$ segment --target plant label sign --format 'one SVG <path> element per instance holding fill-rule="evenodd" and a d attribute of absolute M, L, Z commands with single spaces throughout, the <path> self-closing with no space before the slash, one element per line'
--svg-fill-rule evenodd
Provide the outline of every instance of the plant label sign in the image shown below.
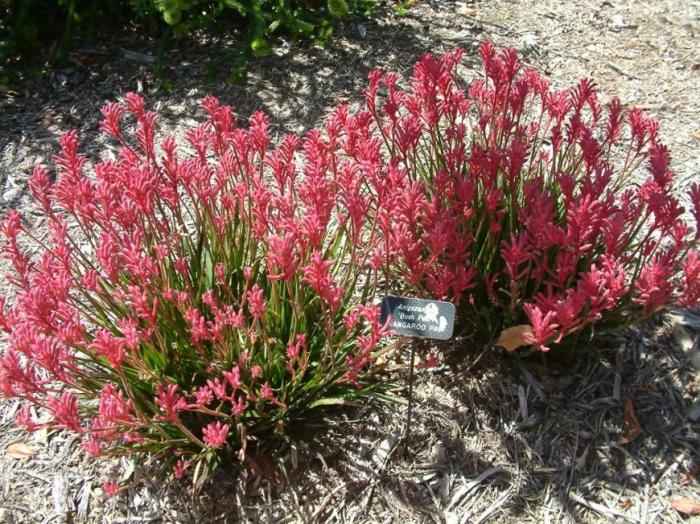
<path fill-rule="evenodd" d="M 455 305 L 448 302 L 401 297 L 387 296 L 382 300 L 381 317 L 382 324 L 386 323 L 388 318 L 392 318 L 388 327 L 400 335 L 447 340 L 452 337 L 455 319 Z"/>

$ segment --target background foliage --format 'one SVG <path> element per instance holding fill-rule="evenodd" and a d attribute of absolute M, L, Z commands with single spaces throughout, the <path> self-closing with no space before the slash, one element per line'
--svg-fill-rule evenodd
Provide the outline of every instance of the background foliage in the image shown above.
<path fill-rule="evenodd" d="M 270 51 L 273 37 L 282 33 L 294 39 L 308 39 L 322 44 L 331 36 L 333 23 L 352 12 L 368 13 L 375 3 L 371 0 L 0 0 L 0 63 L 5 64 L 11 60 L 41 56 L 48 52 L 49 58 L 63 58 L 77 37 L 93 37 L 98 31 L 113 32 L 134 23 L 153 36 L 171 35 L 182 37 L 195 30 L 216 24 L 234 24 L 246 28 L 251 53 L 262 56 Z"/>

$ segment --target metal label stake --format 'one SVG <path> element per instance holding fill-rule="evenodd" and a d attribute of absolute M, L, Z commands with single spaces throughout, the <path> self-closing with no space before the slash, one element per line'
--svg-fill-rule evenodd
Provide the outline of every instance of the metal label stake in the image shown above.
<path fill-rule="evenodd" d="M 429 339 L 447 340 L 451 338 L 454 330 L 455 312 L 455 305 L 449 302 L 426 300 L 392 296 L 387 296 L 382 300 L 381 317 L 381 323 L 385 324 L 389 320 L 389 328 L 397 335 Z M 408 454 L 413 412 L 413 391 L 415 368 L 415 358 L 416 342 L 411 344 L 410 364 L 408 382 L 408 402 L 405 435 L 404 440 L 404 454 Z"/>
<path fill-rule="evenodd" d="M 412 420 L 413 394 L 414 370 L 415 349 L 416 343 L 411 343 L 410 368 L 408 380 L 408 402 L 406 420 L 406 424 L 404 442 L 404 455 L 408 455 Z"/>

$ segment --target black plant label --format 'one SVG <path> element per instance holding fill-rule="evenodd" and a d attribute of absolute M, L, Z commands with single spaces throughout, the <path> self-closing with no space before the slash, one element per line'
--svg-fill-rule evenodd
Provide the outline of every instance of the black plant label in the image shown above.
<path fill-rule="evenodd" d="M 399 335 L 446 340 L 452 337 L 455 319 L 455 307 L 452 303 L 440 301 L 391 296 L 387 296 L 382 300 L 381 321 L 383 325 L 390 319 L 388 327 Z"/>

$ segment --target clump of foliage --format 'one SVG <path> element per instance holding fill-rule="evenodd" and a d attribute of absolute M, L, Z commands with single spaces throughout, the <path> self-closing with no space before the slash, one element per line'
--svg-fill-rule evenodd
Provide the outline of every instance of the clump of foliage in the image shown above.
<path fill-rule="evenodd" d="M 70 49 L 71 40 L 76 36 L 89 36 L 99 29 L 116 31 L 128 24 L 134 24 L 155 34 L 172 34 L 181 38 L 194 30 L 218 24 L 236 23 L 247 28 L 250 52 L 258 56 L 267 54 L 271 49 L 275 35 L 285 34 L 295 39 L 306 39 L 322 44 L 332 35 L 334 22 L 353 12 L 367 13 L 374 4 L 372 0 L 102 0 L 0 0 L 0 63 L 17 56 L 31 56 L 47 45 L 56 45 L 56 54 L 60 57 Z"/>
<path fill-rule="evenodd" d="M 12 59 L 20 57 L 32 57 L 46 46 L 54 46 L 54 54 L 59 57 L 67 52 L 74 34 L 90 35 L 105 23 L 120 25 L 132 15 L 130 5 L 124 0 L 0 0 L 0 66 Z"/>
<path fill-rule="evenodd" d="M 218 18 L 231 14 L 248 24 L 250 39 L 250 48 L 255 55 L 264 55 L 270 51 L 272 44 L 271 38 L 276 34 L 283 33 L 297 39 L 308 39 L 322 43 L 331 35 L 333 22 L 367 3 L 356 0 L 225 0 L 131 0 L 146 7 L 154 6 L 162 15 L 164 21 L 174 29 L 176 35 L 183 35 L 195 29 L 210 25 Z"/>
<path fill-rule="evenodd" d="M 501 341 L 509 351 L 526 344 L 546 351 L 553 345 L 573 340 L 594 328 L 599 333 L 648 317 L 670 306 L 692 306 L 700 301 L 700 256 L 697 249 L 700 232 L 700 185 L 693 184 L 688 199 L 693 209 L 686 211 L 677 198 L 668 150 L 659 140 L 657 123 L 638 109 L 625 110 L 617 98 L 601 108 L 594 82 L 585 79 L 572 88 L 556 92 L 538 72 L 522 66 L 513 49 L 497 49 L 488 42 L 480 46 L 484 75 L 466 86 L 458 74 L 461 50 L 437 58 L 426 54 L 415 67 L 408 89 L 399 88 L 397 75 L 374 71 L 366 94 L 367 106 L 385 143 L 394 186 L 387 201 L 392 225 L 386 229 L 385 259 L 416 293 L 457 302 L 462 327 L 490 342 L 508 327 Z"/>
<path fill-rule="evenodd" d="M 247 129 L 238 127 L 230 108 L 209 97 L 201 103 L 210 120 L 186 131 L 182 145 L 172 135 L 156 142 L 156 113 L 147 110 L 141 97 L 129 93 L 124 102 L 105 105 L 101 129 L 120 144 L 117 156 L 91 165 L 78 152 L 77 134 L 71 131 L 61 138 L 61 151 L 54 159 L 58 172 L 56 182 L 45 168 L 37 166 L 29 183 L 46 235 L 13 210 L 1 222 L 5 255 L 15 271 L 7 277 L 16 290 L 10 305 L 0 300 L 0 324 L 5 340 L 0 355 L 0 394 L 23 400 L 17 420 L 29 429 L 67 429 L 81 434 L 86 451 L 95 456 L 147 452 L 173 466 L 176 477 L 193 470 L 196 484 L 223 458 L 246 461 L 246 450 L 257 442 L 269 443 L 316 408 L 374 392 L 369 378 L 377 345 L 384 332 L 375 298 L 378 277 L 366 261 L 380 238 L 375 220 L 383 178 L 365 176 L 380 169 L 379 142 L 361 131 L 369 115 L 351 116 L 341 107 L 330 116 L 324 135 L 314 130 L 302 139 L 289 135 L 271 149 L 266 116 L 254 113 Z M 123 125 L 128 115 L 135 125 Z"/>
<path fill-rule="evenodd" d="M 290 135 L 271 148 L 266 116 L 256 112 L 246 129 L 238 126 L 230 108 L 209 97 L 201 103 L 210 119 L 186 132 L 180 144 L 173 136 L 156 141 L 156 116 L 135 93 L 104 107 L 101 128 L 119 144 L 117 154 L 92 165 L 79 152 L 76 132 L 62 136 L 56 181 L 43 166 L 36 168 L 28 185 L 44 224 L 29 223 L 14 209 L 0 223 L 14 294 L 0 301 L 0 394 L 23 401 L 17 420 L 28 428 L 67 429 L 81 434 L 86 451 L 96 456 L 147 452 L 170 464 L 178 477 L 192 470 L 196 485 L 224 458 L 245 461 L 251 446 L 270 442 L 319 407 L 373 392 L 373 361 L 386 327 L 379 322 L 378 289 L 405 290 L 458 303 L 461 324 L 485 341 L 499 340 L 509 351 L 525 345 L 544 351 L 589 332 L 615 329 L 673 306 L 689 307 L 700 303 L 700 184 L 690 186 L 688 210 L 678 201 L 668 150 L 659 140 L 657 123 L 638 109 L 624 109 L 616 98 L 601 108 L 592 80 L 558 92 L 536 71 L 522 67 L 513 49 L 498 50 L 487 42 L 480 47 L 485 74 L 466 87 L 459 78 L 460 49 L 439 58 L 427 54 L 416 65 L 408 88 L 401 89 L 396 74 L 374 71 L 365 92 L 366 108 L 353 113 L 341 105 L 331 113 L 324 128 L 300 138 Z"/>

